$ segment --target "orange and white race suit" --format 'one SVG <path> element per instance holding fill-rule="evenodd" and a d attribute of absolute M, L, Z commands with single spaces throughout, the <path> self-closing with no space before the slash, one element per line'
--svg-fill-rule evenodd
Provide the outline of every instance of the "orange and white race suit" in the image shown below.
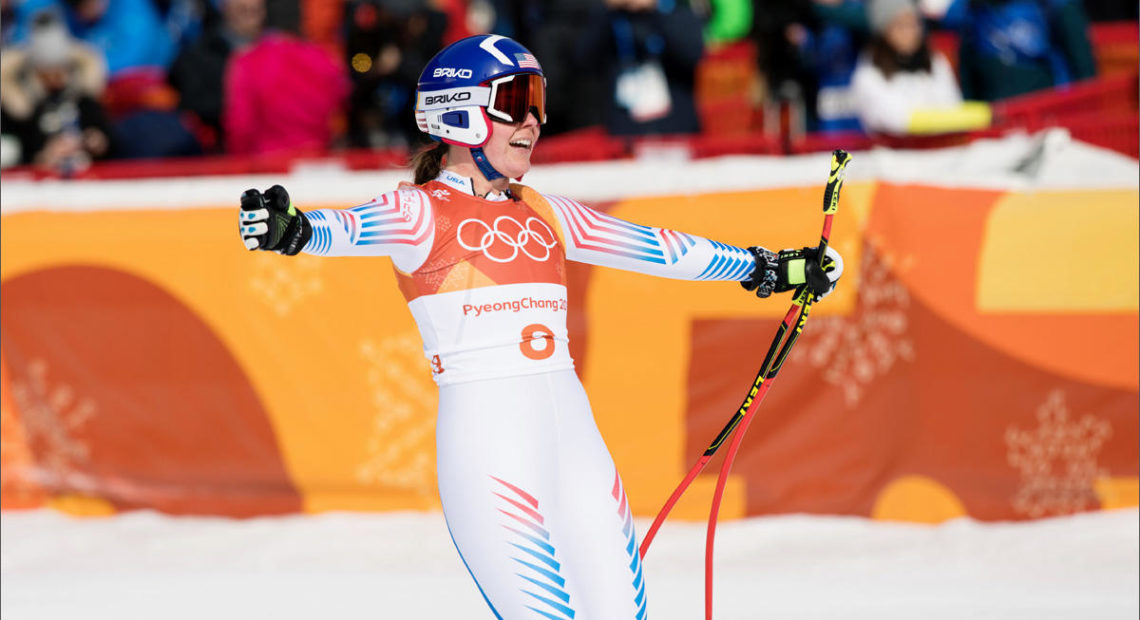
<path fill-rule="evenodd" d="M 446 520 L 458 550 L 496 618 L 610 619 L 646 617 L 647 600 L 632 518 L 622 482 L 594 422 L 588 400 L 575 373 L 568 346 L 566 260 L 685 280 L 745 280 L 756 265 L 750 251 L 680 232 L 628 223 L 563 197 L 541 194 L 520 184 L 499 195 L 475 197 L 471 180 L 446 171 L 423 186 L 404 185 L 363 205 L 343 210 L 316 210 L 306 214 L 314 233 L 303 251 L 319 256 L 389 256 L 423 340 L 425 353 L 440 391 L 437 431 L 439 489 Z"/>

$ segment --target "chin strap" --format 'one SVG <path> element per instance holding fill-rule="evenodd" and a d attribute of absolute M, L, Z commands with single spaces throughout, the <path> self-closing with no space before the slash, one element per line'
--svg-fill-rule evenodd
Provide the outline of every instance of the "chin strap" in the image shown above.
<path fill-rule="evenodd" d="M 504 178 L 504 175 L 498 172 L 490 163 L 487 159 L 481 147 L 475 147 L 470 149 L 472 157 L 477 166 L 480 171 L 488 181 L 493 181 L 499 178 Z"/>

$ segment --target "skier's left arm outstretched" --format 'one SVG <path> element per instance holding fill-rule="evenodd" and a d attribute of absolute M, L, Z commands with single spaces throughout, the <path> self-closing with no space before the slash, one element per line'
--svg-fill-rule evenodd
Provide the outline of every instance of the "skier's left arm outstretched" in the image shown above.
<path fill-rule="evenodd" d="M 758 246 L 745 249 L 677 231 L 631 223 L 594 210 L 572 199 L 551 195 L 544 195 L 562 228 L 567 259 L 592 264 L 674 279 L 738 281 L 761 297 L 794 289 L 806 284 L 820 298 L 831 292 L 843 271 L 843 262 L 838 252 L 828 246 L 825 255 L 825 268 L 820 268 L 818 248 L 788 249 L 777 253 Z"/>

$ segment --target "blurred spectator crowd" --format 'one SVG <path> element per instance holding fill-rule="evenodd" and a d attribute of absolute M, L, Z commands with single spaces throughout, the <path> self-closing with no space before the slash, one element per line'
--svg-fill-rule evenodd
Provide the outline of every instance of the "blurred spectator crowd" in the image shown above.
<path fill-rule="evenodd" d="M 104 158 L 148 158 L 219 154 L 319 153 L 338 148 L 414 149 L 426 141 L 414 122 L 415 86 L 421 67 L 442 47 L 467 35 L 490 32 L 511 36 L 530 48 L 542 63 L 549 85 L 547 135 L 600 126 L 613 135 L 668 135 L 702 131 L 696 98 L 697 70 L 703 57 L 729 46 L 745 45 L 755 70 L 748 86 L 751 105 L 783 104 L 804 131 L 857 131 L 903 135 L 965 130 L 988 124 L 988 102 L 1094 77 L 1097 68 L 1088 36 L 1089 20 L 1137 20 L 1136 0 L 2 0 L 2 51 L 0 58 L 0 103 L 4 166 L 25 163 L 68 175 Z M 949 57 L 930 45 L 932 31 L 955 33 L 958 57 Z"/>

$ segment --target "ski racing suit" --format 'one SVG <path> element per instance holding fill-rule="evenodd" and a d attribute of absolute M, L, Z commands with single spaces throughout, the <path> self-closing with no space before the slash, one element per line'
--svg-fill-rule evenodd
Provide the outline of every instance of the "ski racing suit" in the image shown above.
<path fill-rule="evenodd" d="M 676 231 L 637 225 L 597 212 L 571 199 L 538 193 L 520 184 L 498 196 L 476 197 L 470 180 L 447 171 L 421 186 L 406 184 L 366 204 L 345 210 L 316 210 L 306 214 L 314 233 L 303 251 L 320 256 L 391 256 L 400 286 L 419 329 L 439 392 L 437 430 L 438 486 L 446 522 L 461 557 L 497 619 L 645 619 L 646 589 L 630 509 L 620 476 L 598 430 L 568 350 L 566 259 L 685 280 L 745 280 L 756 265 L 749 251 Z"/>

